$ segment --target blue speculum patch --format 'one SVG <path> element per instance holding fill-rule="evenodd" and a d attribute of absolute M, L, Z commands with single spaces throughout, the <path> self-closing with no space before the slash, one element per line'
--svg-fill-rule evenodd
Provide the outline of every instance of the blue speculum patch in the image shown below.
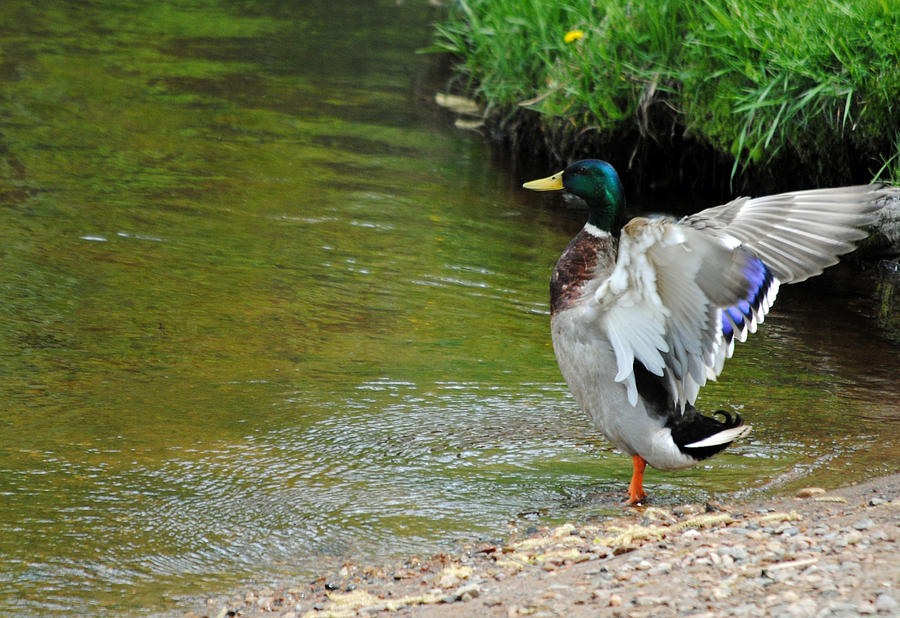
<path fill-rule="evenodd" d="M 750 256 L 742 271 L 748 283 L 746 298 L 738 301 L 735 305 L 724 308 L 721 319 L 722 325 L 722 331 L 726 341 L 730 341 L 736 328 L 743 330 L 746 320 L 751 318 L 760 307 L 773 282 L 773 277 L 771 272 L 765 264 L 757 258 Z"/>

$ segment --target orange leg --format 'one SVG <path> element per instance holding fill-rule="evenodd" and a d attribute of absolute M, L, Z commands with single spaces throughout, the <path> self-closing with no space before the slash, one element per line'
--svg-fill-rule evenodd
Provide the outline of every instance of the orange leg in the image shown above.
<path fill-rule="evenodd" d="M 633 455 L 633 475 L 628 490 L 629 497 L 628 502 L 629 505 L 637 505 L 643 502 L 646 496 L 642 486 L 644 472 L 646 465 L 646 461 L 639 455 Z"/>

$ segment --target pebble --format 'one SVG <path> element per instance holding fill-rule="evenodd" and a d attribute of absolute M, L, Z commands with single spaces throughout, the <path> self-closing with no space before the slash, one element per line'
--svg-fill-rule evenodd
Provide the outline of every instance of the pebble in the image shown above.
<path fill-rule="evenodd" d="M 650 575 L 666 575 L 670 573 L 672 569 L 672 564 L 667 562 L 661 562 L 654 566 L 649 572 Z"/>
<path fill-rule="evenodd" d="M 602 588 L 593 590 L 592 597 L 596 600 L 603 603 L 608 604 L 611 595 L 610 591 Z"/>
<path fill-rule="evenodd" d="M 634 599 L 635 604 L 640 607 L 649 607 L 659 605 L 660 601 L 658 598 L 651 595 L 645 596 L 639 596 Z"/>
<path fill-rule="evenodd" d="M 745 546 L 741 545 L 736 545 L 731 547 L 730 548 L 730 554 L 732 558 L 736 561 L 745 561 L 749 559 L 750 555 L 748 551 Z"/>
<path fill-rule="evenodd" d="M 453 596 L 459 600 L 466 601 L 479 597 L 481 593 L 481 587 L 477 584 L 469 584 L 460 587 L 454 592 Z"/>
<path fill-rule="evenodd" d="M 895 598 L 885 593 L 881 593 L 877 598 L 874 605 L 876 612 L 885 613 L 892 615 L 896 615 L 900 606 Z"/>
<path fill-rule="evenodd" d="M 860 531 L 869 529 L 875 526 L 875 522 L 870 518 L 866 518 L 858 521 L 853 524 L 853 528 Z"/>
<path fill-rule="evenodd" d="M 811 618 L 817 615 L 818 605 L 814 600 L 808 597 L 805 597 L 788 605 L 786 609 L 787 614 L 800 618 Z"/>
<path fill-rule="evenodd" d="M 822 495 L 826 493 L 825 489 L 817 487 L 806 487 L 798 491 L 796 495 L 800 498 L 810 498 L 816 496 Z"/>

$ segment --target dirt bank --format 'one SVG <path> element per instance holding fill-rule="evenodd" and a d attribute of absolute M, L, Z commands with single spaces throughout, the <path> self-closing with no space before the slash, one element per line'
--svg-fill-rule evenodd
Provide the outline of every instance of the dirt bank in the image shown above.
<path fill-rule="evenodd" d="M 568 524 L 528 536 L 513 535 L 504 546 L 476 546 L 458 555 L 439 555 L 426 560 L 413 559 L 388 569 L 351 565 L 314 581 L 287 589 L 250 591 L 231 599 L 210 599 L 207 606 L 186 614 L 191 617 L 270 616 L 311 618 L 389 615 L 425 617 L 452 616 L 736 616 L 812 616 L 900 615 L 900 474 L 829 492 L 813 489 L 794 496 L 731 504 L 688 504 L 673 508 L 624 508 L 621 518 L 592 524 Z"/>

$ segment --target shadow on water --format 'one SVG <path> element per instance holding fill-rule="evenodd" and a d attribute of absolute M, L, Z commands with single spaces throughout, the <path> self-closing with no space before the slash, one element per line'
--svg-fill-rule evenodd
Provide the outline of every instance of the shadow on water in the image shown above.
<path fill-rule="evenodd" d="M 441 14 L 423 2 L 186 3 L 88 2 L 42 6 L 11 0 L 0 5 L 0 257 L 0 389 L 6 408 L 0 427 L 0 611 L 18 614 L 123 614 L 172 610 L 194 596 L 256 583 L 302 580 L 348 559 L 379 561 L 446 548 L 459 539 L 503 535 L 507 525 L 605 515 L 616 508 L 630 469 L 577 412 L 557 372 L 547 332 L 547 282 L 553 263 L 583 215 L 553 199 L 521 193 L 518 179 L 476 133 L 460 133 L 428 99 L 445 84 L 436 58 L 412 53 L 430 42 L 429 24 Z M 897 469 L 891 450 L 900 435 L 895 377 L 897 346 L 881 338 L 864 296 L 845 296 L 838 274 L 833 288 L 813 284 L 785 290 L 776 311 L 703 396 L 703 406 L 742 411 L 755 426 L 755 436 L 698 470 L 648 474 L 647 484 L 660 504 L 811 481 L 831 484 Z"/>

